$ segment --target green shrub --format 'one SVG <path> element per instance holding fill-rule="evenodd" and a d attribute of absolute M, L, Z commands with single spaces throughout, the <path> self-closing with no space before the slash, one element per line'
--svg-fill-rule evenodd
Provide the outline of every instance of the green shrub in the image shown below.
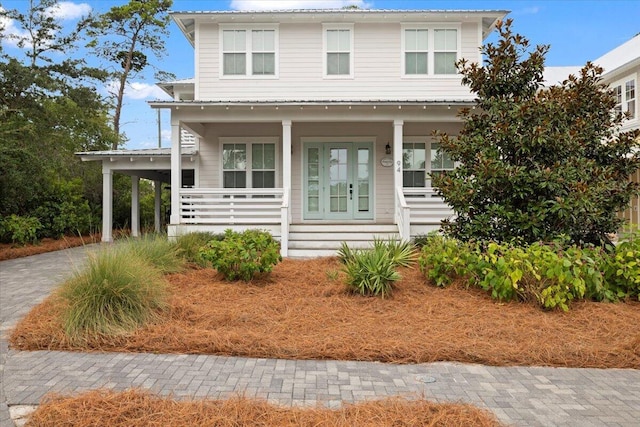
<path fill-rule="evenodd" d="M 603 265 L 604 274 L 605 278 L 604 285 L 599 293 L 595 293 L 595 298 L 610 301 L 615 301 L 622 298 L 629 297 L 637 297 L 640 301 L 640 230 L 625 237 L 604 260 Z"/>
<path fill-rule="evenodd" d="M 7 240 L 15 244 L 24 245 L 28 243 L 35 243 L 39 232 L 42 228 L 42 225 L 36 217 L 24 216 L 20 216 L 13 214 L 0 221 L 0 232 L 3 240 Z"/>
<path fill-rule="evenodd" d="M 225 276 L 227 281 L 240 280 L 249 281 L 258 273 L 271 272 L 274 266 L 282 260 L 279 243 L 266 231 L 251 229 L 240 233 L 227 229 L 223 240 L 211 240 L 200 252 L 202 259 Z"/>
<path fill-rule="evenodd" d="M 419 234 L 414 237 L 412 241 L 415 247 L 419 249 L 421 249 L 428 243 L 431 236 L 431 233 L 427 234 Z"/>
<path fill-rule="evenodd" d="M 433 234 L 426 237 L 423 243 L 421 254 L 418 260 L 420 269 L 430 282 L 438 286 L 443 287 L 448 285 L 455 279 L 461 277 L 469 277 L 469 271 L 467 267 L 467 261 L 471 255 L 470 246 L 455 239 L 449 239 L 437 234 Z"/>
<path fill-rule="evenodd" d="M 400 279 L 400 275 L 395 271 L 396 266 L 388 251 L 384 247 L 380 246 L 371 250 L 366 250 L 351 252 L 352 256 L 345 263 L 343 269 L 347 277 L 346 282 L 348 290 L 354 293 L 359 293 L 363 295 L 379 295 L 383 298 L 391 294 L 393 283 Z"/>
<path fill-rule="evenodd" d="M 393 239 L 382 239 L 374 237 L 373 246 L 373 250 L 376 251 L 376 250 L 386 252 L 390 258 L 392 263 L 396 267 L 409 267 L 414 263 L 416 258 L 415 254 L 414 247 L 409 241 L 404 241 Z"/>
<path fill-rule="evenodd" d="M 224 234 L 216 234 L 208 232 L 196 232 L 190 233 L 178 237 L 176 243 L 181 252 L 183 257 L 189 262 L 194 263 L 202 267 L 206 266 L 206 262 L 200 257 L 200 250 L 209 242 L 213 240 L 221 240 L 224 238 Z"/>
<path fill-rule="evenodd" d="M 65 332 L 73 341 L 97 335 L 114 336 L 124 334 L 156 318 L 160 310 L 166 308 L 166 283 L 159 270 L 123 245 L 116 244 L 91 255 L 85 268 L 77 273 L 61 287 L 60 295 L 66 303 L 66 309 L 62 316 Z"/>
<path fill-rule="evenodd" d="M 82 234 L 90 232 L 92 227 L 93 219 L 88 201 L 84 198 L 82 180 L 76 179 L 68 181 L 57 179 L 51 183 L 51 187 L 45 198 L 36 209 L 34 213 L 40 220 L 43 226 L 41 233 L 43 237 L 47 237 L 58 238 L 70 234 Z"/>
<path fill-rule="evenodd" d="M 185 266 L 185 260 L 176 244 L 168 241 L 166 236 L 154 234 L 148 234 L 141 237 L 135 238 L 128 237 L 124 242 L 119 243 L 124 249 L 129 251 L 135 255 L 148 262 L 159 270 L 163 274 L 179 272 L 183 270 Z"/>
<path fill-rule="evenodd" d="M 558 307 L 567 311 L 572 300 L 584 298 L 587 290 L 602 287 L 603 276 L 599 268 L 602 250 L 594 248 L 582 248 L 575 246 L 563 247 L 566 242 L 557 242 L 549 244 L 537 243 L 529 245 L 518 245 L 478 242 L 465 244 L 453 239 L 432 236 L 424 247 L 419 262 L 421 270 L 428 280 L 439 286 L 446 286 L 456 278 L 462 278 L 470 285 L 477 286 L 491 293 L 492 298 L 500 300 L 510 300 L 514 299 L 535 301 L 543 307 L 550 309 Z"/>

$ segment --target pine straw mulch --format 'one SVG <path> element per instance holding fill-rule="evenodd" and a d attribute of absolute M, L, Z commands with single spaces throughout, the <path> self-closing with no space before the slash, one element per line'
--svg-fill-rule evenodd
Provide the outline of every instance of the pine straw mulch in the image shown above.
<path fill-rule="evenodd" d="M 613 304 L 589 302 L 573 303 L 569 312 L 543 310 L 532 304 L 495 302 L 481 290 L 454 286 L 442 289 L 427 285 L 418 268 L 401 270 L 402 277 L 391 298 L 385 299 L 346 294 L 337 258 L 320 258 L 309 260 L 285 260 L 276 267 L 270 276 L 248 283 L 225 283 L 212 269 L 193 270 L 168 276 L 171 286 L 170 310 L 159 323 L 142 328 L 125 337 L 93 339 L 82 345 L 72 345 L 64 335 L 57 316 L 62 306 L 54 295 L 34 309 L 14 330 L 10 340 L 12 347 L 23 350 L 53 349 L 58 350 L 212 354 L 267 358 L 356 360 L 398 363 L 421 363 L 439 361 L 451 361 L 500 366 L 511 365 L 610 368 L 640 368 L 640 301 Z"/>
<path fill-rule="evenodd" d="M 144 391 L 132 390 L 121 392 L 98 390 L 73 397 L 49 396 L 28 419 L 27 427 L 62 427 L 66 426 L 81 427 L 99 426 L 122 427 L 137 427 L 160 426 L 164 427 L 203 426 L 278 426 L 377 426 L 471 426 L 488 427 L 501 425 L 491 413 L 467 404 L 434 403 L 423 400 L 408 400 L 396 398 L 345 405 L 341 409 L 311 408 L 288 408 L 272 405 L 264 401 L 237 397 L 227 400 L 178 401 L 166 398 L 161 398 Z"/>
<path fill-rule="evenodd" d="M 70 248 L 81 246 L 88 244 L 100 242 L 101 236 L 99 233 L 86 236 L 68 236 L 58 239 L 45 238 L 36 244 L 31 244 L 23 246 L 16 246 L 13 244 L 8 244 L 0 243 L 0 261 L 19 258 L 39 254 Z"/>

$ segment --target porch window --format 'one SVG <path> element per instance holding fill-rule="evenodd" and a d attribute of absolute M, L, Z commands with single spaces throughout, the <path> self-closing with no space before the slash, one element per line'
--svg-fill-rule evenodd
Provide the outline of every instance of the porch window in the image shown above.
<path fill-rule="evenodd" d="M 324 37 L 324 44 L 325 54 L 324 58 L 325 68 L 324 73 L 325 77 L 353 77 L 353 38 L 353 31 L 352 26 L 330 26 L 325 28 Z"/>
<path fill-rule="evenodd" d="M 622 85 L 618 85 L 614 87 L 614 91 L 615 105 L 614 110 L 617 114 L 618 113 L 622 112 L 623 98 L 622 89 Z"/>
<path fill-rule="evenodd" d="M 456 70 L 455 63 L 457 59 L 458 42 L 457 41 L 457 29 L 434 29 L 434 74 L 456 74 Z"/>
<path fill-rule="evenodd" d="M 224 143 L 222 152 L 223 174 L 223 188 L 275 188 L 276 180 L 276 151 L 274 143 Z"/>
<path fill-rule="evenodd" d="M 246 169 L 247 164 L 246 159 L 246 144 L 223 144 L 223 188 L 247 188 Z"/>
<path fill-rule="evenodd" d="M 254 143 L 252 146 L 252 188 L 275 188 L 275 144 L 260 144 Z"/>
<path fill-rule="evenodd" d="M 403 143 L 403 187 L 425 187 L 425 179 L 426 175 L 425 162 L 425 143 Z"/>
<path fill-rule="evenodd" d="M 431 142 L 430 156 L 431 168 L 430 175 L 432 176 L 445 174 L 446 172 L 454 169 L 455 167 L 454 163 L 451 159 L 450 154 L 442 150 L 439 143 Z"/>
<path fill-rule="evenodd" d="M 410 75 L 426 75 L 428 72 L 428 29 L 405 29 L 404 33 L 405 49 L 405 74 Z"/>

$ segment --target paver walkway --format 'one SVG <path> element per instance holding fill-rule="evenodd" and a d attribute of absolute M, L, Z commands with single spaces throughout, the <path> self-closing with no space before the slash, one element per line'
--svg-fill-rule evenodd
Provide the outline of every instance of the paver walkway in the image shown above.
<path fill-rule="evenodd" d="M 111 353 L 77 353 L 52 351 L 22 352 L 7 349 L 6 334 L 31 307 L 41 301 L 71 270 L 73 265 L 81 265 L 87 249 L 79 248 L 59 252 L 0 262 L 0 311 L 2 323 L 2 339 L 0 343 L 0 426 L 11 425 L 6 406 L 37 404 L 43 395 L 51 391 L 70 393 L 101 387 L 123 389 L 134 386 L 146 388 L 161 394 L 171 394 L 178 397 L 224 397 L 236 394 L 263 398 L 282 404 L 339 406 L 343 400 L 350 402 L 392 395 L 422 396 L 435 401 L 465 401 L 491 410 L 505 423 L 520 426 L 640 426 L 640 370 L 613 370 L 524 367 L 487 367 L 479 365 L 440 363 L 412 365 L 395 365 L 363 362 L 275 360 L 196 355 L 167 355 Z"/>

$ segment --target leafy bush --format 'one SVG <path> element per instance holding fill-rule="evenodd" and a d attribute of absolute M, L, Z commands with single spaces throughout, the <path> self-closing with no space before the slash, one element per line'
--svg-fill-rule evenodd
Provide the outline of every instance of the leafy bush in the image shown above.
<path fill-rule="evenodd" d="M 418 260 L 421 272 L 435 285 L 442 287 L 449 285 L 454 280 L 461 277 L 468 277 L 470 273 L 467 263 L 471 260 L 472 254 L 472 248 L 470 244 L 461 242 L 459 240 L 446 238 L 436 233 L 425 236 L 420 257 Z"/>
<path fill-rule="evenodd" d="M 193 233 L 189 233 L 178 237 L 176 243 L 184 258 L 189 262 L 194 263 L 202 267 L 206 267 L 206 262 L 200 257 L 200 250 L 209 242 L 213 240 L 220 240 L 224 239 L 224 234 L 216 234 L 208 232 L 195 232 Z"/>
<path fill-rule="evenodd" d="M 157 317 L 159 310 L 166 308 L 166 283 L 159 270 L 128 248 L 126 244 L 116 244 L 91 255 L 85 268 L 77 273 L 62 286 L 60 294 L 67 306 L 62 316 L 65 332 L 73 340 L 99 335 L 114 336 L 129 332 Z"/>
<path fill-rule="evenodd" d="M 38 233 L 42 228 L 42 225 L 38 219 L 34 217 L 24 216 L 20 216 L 13 214 L 0 221 L 0 237 L 5 240 L 22 245 L 29 243 L 35 243 L 37 239 Z"/>
<path fill-rule="evenodd" d="M 419 234 L 414 237 L 412 241 L 413 241 L 414 246 L 418 248 L 418 249 L 422 249 L 429 241 L 431 234 L 431 233 L 427 234 Z"/>
<path fill-rule="evenodd" d="M 391 294 L 393 282 L 400 280 L 400 275 L 395 271 L 396 266 L 387 249 L 380 246 L 370 250 L 365 250 L 352 252 L 352 257 L 345 261 L 344 270 L 347 277 L 346 281 L 347 287 L 351 292 L 358 293 L 365 295 L 379 295 L 383 298 Z"/>
<path fill-rule="evenodd" d="M 601 300 L 615 301 L 621 298 L 630 297 L 637 297 L 640 301 L 640 231 L 637 231 L 624 238 L 604 260 L 603 265 L 605 279 L 603 289 L 597 289 L 601 292 L 594 292 L 593 298 Z"/>
<path fill-rule="evenodd" d="M 204 261 L 209 263 L 224 276 L 227 281 L 239 280 L 250 281 L 257 273 L 271 272 L 274 266 L 282 260 L 279 243 L 266 231 L 251 229 L 240 233 L 227 229 L 222 240 L 212 240 L 200 251 L 200 255 Z"/>
<path fill-rule="evenodd" d="M 154 234 L 147 234 L 142 237 L 136 238 L 129 237 L 123 242 L 118 244 L 123 245 L 123 250 L 126 250 L 148 262 L 159 270 L 163 274 L 179 272 L 183 270 L 185 265 L 185 259 L 181 254 L 180 250 L 176 244 L 168 241 L 166 236 Z"/>
<path fill-rule="evenodd" d="M 392 263 L 396 267 L 409 267 L 414 263 L 416 258 L 415 254 L 414 247 L 409 241 L 403 241 L 389 238 L 387 240 L 374 237 L 373 250 L 376 251 L 376 250 L 386 252 L 390 258 Z"/>
<path fill-rule="evenodd" d="M 41 221 L 43 225 L 42 233 L 43 237 L 49 237 L 58 238 L 71 233 L 82 234 L 90 232 L 92 224 L 96 223 L 92 217 L 91 209 L 87 200 L 84 199 L 82 184 L 81 179 L 69 180 L 71 181 L 56 180 L 51 183 L 51 187 L 49 191 L 34 213 Z"/>
<path fill-rule="evenodd" d="M 524 246 L 494 243 L 462 243 L 454 239 L 432 236 L 428 244 L 424 246 L 419 261 L 421 270 L 430 281 L 439 286 L 446 286 L 456 277 L 462 278 L 470 285 L 478 286 L 491 293 L 493 299 L 506 300 L 518 299 L 535 301 L 545 308 L 559 307 L 567 311 L 571 300 L 585 297 L 587 290 L 602 287 L 603 276 L 599 268 L 603 251 L 595 248 L 581 248 L 574 245 L 563 248 L 564 241 L 550 244 L 536 243 Z"/>

